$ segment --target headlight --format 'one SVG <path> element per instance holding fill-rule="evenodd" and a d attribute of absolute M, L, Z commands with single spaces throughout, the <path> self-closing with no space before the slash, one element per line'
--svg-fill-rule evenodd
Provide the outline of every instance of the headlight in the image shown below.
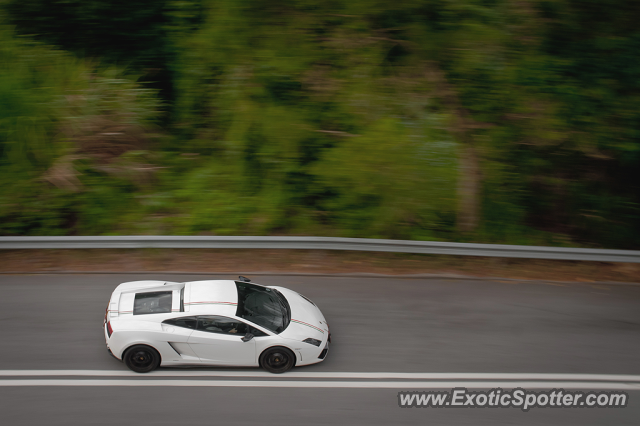
<path fill-rule="evenodd" d="M 303 340 L 303 342 L 308 343 L 314 345 L 318 347 L 321 345 L 321 341 L 316 339 L 310 338 L 306 338 L 308 339 Z"/>

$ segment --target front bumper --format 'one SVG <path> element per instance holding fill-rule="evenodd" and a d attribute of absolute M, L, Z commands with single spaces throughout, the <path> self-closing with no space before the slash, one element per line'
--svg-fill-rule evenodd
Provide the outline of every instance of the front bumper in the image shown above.
<path fill-rule="evenodd" d="M 329 337 L 326 343 L 324 348 L 321 352 L 318 357 L 318 359 L 324 360 L 327 354 L 328 354 L 330 341 L 331 341 L 331 337 L 329 334 Z"/>

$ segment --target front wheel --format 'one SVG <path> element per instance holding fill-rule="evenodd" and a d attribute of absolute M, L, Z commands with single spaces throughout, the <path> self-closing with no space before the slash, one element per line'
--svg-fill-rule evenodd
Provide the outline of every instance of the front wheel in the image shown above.
<path fill-rule="evenodd" d="M 275 374 L 280 374 L 290 370 L 295 364 L 295 355 L 291 350 L 281 347 L 268 348 L 263 352 L 260 358 L 260 364 L 265 370 Z"/>
<path fill-rule="evenodd" d="M 147 373 L 157 368 L 160 363 L 160 354 L 154 349 L 145 345 L 135 345 L 125 351 L 123 358 L 123 360 L 126 366 L 133 371 L 139 373 Z"/>

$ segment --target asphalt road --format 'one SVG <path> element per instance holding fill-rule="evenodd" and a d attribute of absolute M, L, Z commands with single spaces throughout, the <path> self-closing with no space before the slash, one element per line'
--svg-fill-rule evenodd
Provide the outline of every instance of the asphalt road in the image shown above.
<path fill-rule="evenodd" d="M 318 304 L 331 326 L 333 342 L 328 358 L 323 363 L 294 370 L 302 373 L 343 372 L 614 374 L 640 375 L 640 285 L 566 284 L 438 279 L 345 278 L 253 276 L 253 280 L 266 285 L 278 284 L 300 292 Z M 431 424 L 493 425 L 510 424 L 536 424 L 589 425 L 594 424 L 638 425 L 640 417 L 640 391 L 630 391 L 627 408 L 538 408 L 525 413 L 518 409 L 484 408 L 398 408 L 398 389 L 226 387 L 2 386 L 0 381 L 0 414 L 3 424 L 171 424 L 264 424 L 307 425 L 333 423 L 354 425 Z M 222 277 L 186 275 L 4 275 L 0 276 L 0 370 L 126 370 L 125 366 L 107 354 L 101 329 L 104 310 L 112 289 L 120 282 L 145 279 L 184 281 Z"/>

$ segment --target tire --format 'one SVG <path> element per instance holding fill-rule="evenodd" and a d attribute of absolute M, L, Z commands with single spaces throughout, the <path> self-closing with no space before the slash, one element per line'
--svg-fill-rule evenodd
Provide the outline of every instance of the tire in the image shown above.
<path fill-rule="evenodd" d="M 160 355 L 156 350 L 149 346 L 145 345 L 136 345 L 127 349 L 124 354 L 123 359 L 126 366 L 131 370 L 138 373 L 147 373 L 154 370 L 159 366 L 161 359 Z"/>
<path fill-rule="evenodd" d="M 295 365 L 296 357 L 292 351 L 283 347 L 273 347 L 265 350 L 260 357 L 260 366 L 267 371 L 276 374 L 281 374 L 291 369 Z"/>

